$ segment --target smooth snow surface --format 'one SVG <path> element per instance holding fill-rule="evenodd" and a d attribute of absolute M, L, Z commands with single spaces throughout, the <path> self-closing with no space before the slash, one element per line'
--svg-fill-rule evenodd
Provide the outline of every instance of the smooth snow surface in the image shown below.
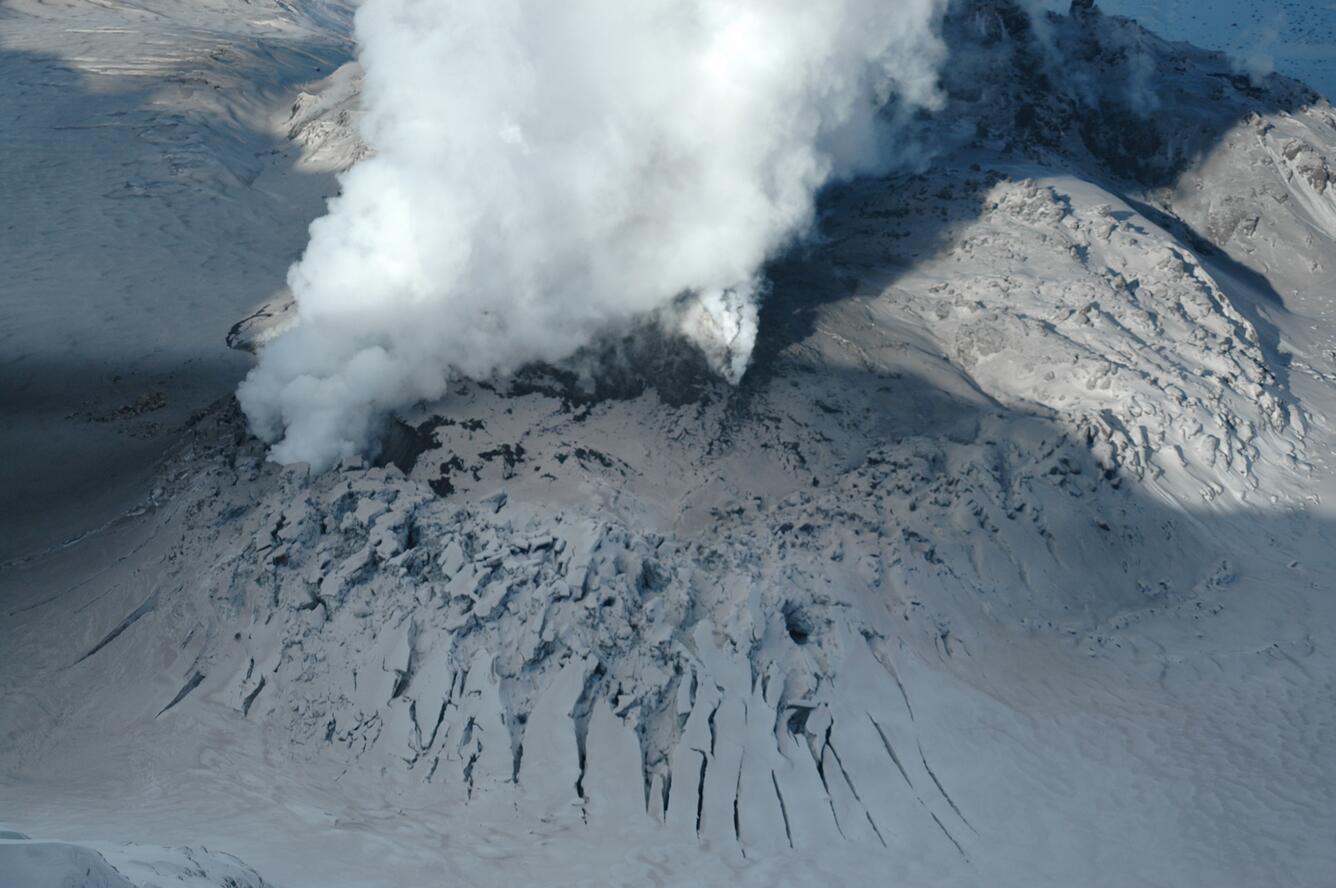
<path fill-rule="evenodd" d="M 0 560 L 78 537 L 113 518 L 151 482 L 154 463 L 190 414 L 233 389 L 248 363 L 225 346 L 222 334 L 263 295 L 282 288 L 286 268 L 305 244 L 305 227 L 336 187 L 331 177 L 292 173 L 298 153 L 276 130 L 297 83 L 323 76 L 349 49 L 334 10 L 309 2 L 298 12 L 280 2 L 97 3 L 80 0 L 15 0 L 0 7 L 0 109 L 3 132 L 0 321 L 5 376 L 0 395 Z"/>
<path fill-rule="evenodd" d="M 909 134 L 935 157 L 925 172 L 850 182 L 822 193 L 814 235 L 771 264 L 753 364 L 740 386 L 723 383 L 697 348 L 651 324 L 598 342 L 571 361 L 453 387 L 387 422 L 379 455 L 319 473 L 271 462 L 226 391 L 245 371 L 245 355 L 294 322 L 280 285 L 334 172 L 369 155 L 356 130 L 361 71 L 347 56 L 341 9 L 290 3 L 162 6 L 22 1 L 0 17 L 6 122 L 20 148 L 2 173 L 11 274 L 2 302 L 9 355 L 6 415 L 5 546 L 0 597 L 0 885 L 249 885 L 668 885 L 1329 886 L 1336 871 L 1336 465 L 1336 308 L 1336 109 L 1298 82 L 1241 75 L 1230 57 L 1165 42 L 1130 23 L 1083 9 L 1035 23 L 1006 0 L 960 0 L 943 22 L 945 107 Z M 85 352 L 136 386 L 152 342 L 162 342 L 166 406 L 118 411 L 122 383 L 72 368 Z M 197 308 L 170 299 L 190 262 L 209 268 Z M 196 162 L 142 146 L 166 131 Z M 105 197 L 126 177 L 145 192 L 132 204 Z"/>

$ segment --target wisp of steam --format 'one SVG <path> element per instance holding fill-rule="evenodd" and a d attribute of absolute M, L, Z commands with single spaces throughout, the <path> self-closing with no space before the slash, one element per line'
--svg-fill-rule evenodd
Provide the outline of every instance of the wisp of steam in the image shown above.
<path fill-rule="evenodd" d="M 451 378 L 501 376 L 533 361 L 560 361 L 614 325 L 673 306 L 672 323 L 700 346 L 720 374 L 734 382 L 744 374 L 757 327 L 758 274 L 763 263 L 811 225 L 816 192 L 831 179 L 878 171 L 896 160 L 888 102 L 902 111 L 938 103 L 936 72 L 943 50 L 937 35 L 944 0 L 366 0 L 356 14 L 356 37 L 364 75 L 362 136 L 376 152 L 340 177 L 341 193 L 311 228 L 308 249 L 288 273 L 299 323 L 269 343 L 238 393 L 248 420 L 279 462 L 307 462 L 318 470 L 369 448 L 387 412 L 441 396 Z"/>

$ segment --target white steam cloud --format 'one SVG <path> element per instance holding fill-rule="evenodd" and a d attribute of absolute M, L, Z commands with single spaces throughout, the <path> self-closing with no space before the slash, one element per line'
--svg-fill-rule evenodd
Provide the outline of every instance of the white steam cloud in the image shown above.
<path fill-rule="evenodd" d="M 659 309 L 690 293 L 692 309 L 673 315 L 728 379 L 743 375 L 755 335 L 758 269 L 811 223 L 815 192 L 833 178 L 881 170 L 895 159 L 885 105 L 893 95 L 902 109 L 937 104 L 936 70 L 944 51 L 936 34 L 945 0 L 367 0 L 355 17 L 364 79 L 362 136 L 377 152 L 341 176 L 342 193 L 312 226 L 309 247 L 288 275 L 300 322 L 268 344 L 238 394 L 250 422 L 280 462 L 308 462 L 318 470 L 368 447 L 385 412 L 444 394 L 449 377 L 505 374 L 528 362 L 563 360 L 608 327 Z"/>

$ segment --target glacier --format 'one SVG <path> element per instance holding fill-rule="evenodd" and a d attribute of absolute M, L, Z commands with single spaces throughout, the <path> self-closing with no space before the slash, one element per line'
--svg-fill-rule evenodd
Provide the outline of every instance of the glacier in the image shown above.
<path fill-rule="evenodd" d="M 0 300 L 12 354 L 0 598 L 0 884 L 235 884 L 313 885 L 552 884 L 1314 885 L 1336 873 L 1335 627 L 1336 327 L 1330 290 L 1336 253 L 1336 108 L 1299 81 L 1240 72 L 1233 57 L 1165 39 L 1087 2 L 1050 14 L 1003 0 L 957 0 L 946 13 L 942 110 L 915 115 L 909 134 L 930 159 L 919 167 L 827 187 L 813 234 L 770 262 L 751 368 L 736 386 L 717 377 L 700 348 L 657 323 L 613 331 L 566 360 L 473 380 L 386 418 L 380 451 L 322 472 L 271 462 L 230 394 L 256 349 L 294 320 L 282 277 L 340 172 L 372 152 L 357 134 L 361 73 L 347 43 L 347 8 L 333 3 L 102 4 L 19 0 L 0 21 L 8 111 L 23 137 L 1 182 L 17 238 L 0 244 L 16 297 Z M 105 296 L 61 334 L 47 332 L 93 293 Z M 57 140 L 91 126 L 99 143 Z"/>

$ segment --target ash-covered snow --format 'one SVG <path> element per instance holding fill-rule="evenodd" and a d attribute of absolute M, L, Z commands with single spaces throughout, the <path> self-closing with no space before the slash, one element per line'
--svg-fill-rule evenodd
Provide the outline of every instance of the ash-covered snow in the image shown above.
<path fill-rule="evenodd" d="M 936 158 L 924 172 L 845 184 L 824 194 L 817 236 L 774 263 L 752 370 L 736 388 L 713 378 L 689 345 L 647 333 L 599 344 L 562 367 L 532 367 L 512 378 L 468 382 L 389 421 L 380 457 L 318 474 L 269 462 L 232 402 L 219 402 L 185 430 L 137 511 L 71 549 L 8 561 L 0 578 L 0 813 L 26 833 L 225 848 L 278 884 L 671 884 L 1324 885 L 1336 870 L 1333 489 L 1336 334 L 1327 268 L 1336 258 L 1336 111 L 1300 83 L 1240 77 L 1229 58 L 1170 43 L 1087 9 L 1047 20 L 1038 35 L 1020 7 L 979 0 L 955 4 L 947 21 L 946 110 L 919 125 Z M 354 163 L 357 68 L 348 65 L 289 103 L 283 130 L 321 170 Z M 237 330 L 236 342 L 259 343 L 283 317 L 281 300 Z"/>

